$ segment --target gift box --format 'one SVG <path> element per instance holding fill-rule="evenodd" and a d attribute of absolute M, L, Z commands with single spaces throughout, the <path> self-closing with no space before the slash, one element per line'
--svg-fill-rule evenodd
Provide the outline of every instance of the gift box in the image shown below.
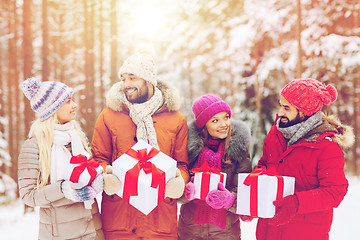
<path fill-rule="evenodd" d="M 69 180 L 69 181 L 73 182 L 76 189 L 80 189 L 88 185 L 90 185 L 97 175 L 99 173 L 103 170 L 99 163 L 96 162 L 91 156 L 87 156 L 80 154 L 79 155 L 71 157 L 69 164 L 65 167 L 62 178 L 65 180 Z"/>
<path fill-rule="evenodd" d="M 116 194 L 123 198 L 127 202 L 146 215 L 148 215 L 165 197 L 165 187 L 167 182 L 176 176 L 177 161 L 168 156 L 145 142 L 141 140 L 130 149 L 113 162 L 113 174 L 119 178 L 122 185 L 121 189 Z"/>
<path fill-rule="evenodd" d="M 220 172 L 220 170 L 214 167 L 209 167 L 208 163 L 205 161 L 201 167 L 192 169 L 194 173 L 194 179 L 195 193 L 194 198 L 204 200 L 206 199 L 206 197 L 210 191 L 218 189 L 218 182 L 222 182 L 225 187 L 226 183 L 226 173 L 224 173 Z"/>
<path fill-rule="evenodd" d="M 275 207 L 272 202 L 283 197 L 294 194 L 295 181 L 295 177 L 277 176 L 273 176 L 257 174 L 249 174 L 239 173 L 238 176 L 237 208 L 236 212 L 237 214 L 246 215 L 254 217 L 267 218 L 272 218 L 275 214 Z"/>

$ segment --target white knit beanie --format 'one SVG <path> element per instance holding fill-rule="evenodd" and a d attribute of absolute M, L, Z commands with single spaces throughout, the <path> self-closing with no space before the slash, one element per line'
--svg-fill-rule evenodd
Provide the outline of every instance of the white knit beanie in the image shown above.
<path fill-rule="evenodd" d="M 135 75 L 149 82 L 156 87 L 157 83 L 156 77 L 157 75 L 157 69 L 156 64 L 154 59 L 155 55 L 155 50 L 151 45 L 143 44 L 135 48 L 135 53 L 126 59 L 124 63 L 121 67 L 118 74 L 119 78 L 121 78 L 121 74 L 126 73 L 130 73 Z"/>
<path fill-rule="evenodd" d="M 69 87 L 63 83 L 54 81 L 48 81 L 42 82 L 37 78 L 30 78 L 21 83 L 21 88 L 24 94 L 30 101 L 31 106 L 33 110 L 39 114 L 42 121 L 46 119 L 56 112 L 73 93 L 73 89 Z"/>

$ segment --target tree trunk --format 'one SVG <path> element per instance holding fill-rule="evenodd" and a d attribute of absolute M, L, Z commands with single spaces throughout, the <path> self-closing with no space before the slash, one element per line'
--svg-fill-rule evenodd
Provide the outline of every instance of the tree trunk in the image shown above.
<path fill-rule="evenodd" d="M 118 80 L 117 72 L 118 72 L 117 52 L 117 25 L 117 19 L 116 8 L 117 10 L 116 4 L 117 0 L 111 0 L 111 6 L 110 21 L 111 21 L 110 25 L 111 45 L 111 76 L 110 74 L 111 85 L 115 84 Z"/>
<path fill-rule="evenodd" d="M 33 59 L 32 33 L 31 26 L 32 22 L 31 11 L 32 0 L 27 0 L 23 2 L 23 59 L 24 65 L 23 70 L 23 74 L 24 80 L 28 78 L 32 77 Z M 35 117 L 34 111 L 32 110 L 28 100 L 22 93 L 24 101 L 24 132 L 26 137 L 30 129 L 31 122 Z"/>
<path fill-rule="evenodd" d="M 50 72 L 49 65 L 48 57 L 49 55 L 49 43 L 48 24 L 48 4 L 47 0 L 42 0 L 42 39 L 43 43 L 42 48 L 42 80 L 44 81 L 48 81 L 49 79 L 49 70 Z"/>
<path fill-rule="evenodd" d="M 297 78 L 301 78 L 302 74 L 302 54 L 301 37 L 301 30 L 302 32 L 301 25 L 301 0 L 297 0 L 297 16 L 298 14 L 297 23 L 297 33 L 298 49 L 298 53 L 297 70 Z"/>
<path fill-rule="evenodd" d="M 104 20 L 103 15 L 103 0 L 99 0 L 100 7 L 99 8 L 99 74 L 100 86 L 99 93 L 100 109 L 103 109 L 105 105 L 104 103 L 105 101 L 104 92 L 106 91 L 103 78 L 104 72 L 103 66 L 104 62 L 103 60 L 104 58 L 103 53 L 104 49 L 103 44 L 104 46 L 103 29 L 103 24 Z"/>
<path fill-rule="evenodd" d="M 92 136 L 92 130 L 94 126 L 95 115 L 94 113 L 95 103 L 94 99 L 95 97 L 94 90 L 95 92 L 94 85 L 94 32 L 94 2 L 91 0 L 83 0 L 84 8 L 84 30 L 85 54 L 85 87 L 82 95 L 84 95 L 81 105 L 82 107 L 82 117 L 86 120 L 87 128 L 83 128 L 90 140 Z"/>

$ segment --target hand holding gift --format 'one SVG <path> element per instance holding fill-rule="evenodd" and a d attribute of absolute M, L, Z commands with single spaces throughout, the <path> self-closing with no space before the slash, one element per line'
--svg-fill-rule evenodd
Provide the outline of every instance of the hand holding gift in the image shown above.
<path fill-rule="evenodd" d="M 112 166 L 108 165 L 106 168 L 106 172 L 104 175 L 104 190 L 107 195 L 112 195 L 121 190 L 121 183 L 118 177 L 113 174 L 112 173 Z"/>
<path fill-rule="evenodd" d="M 73 186 L 74 186 L 73 183 L 67 180 L 63 180 L 61 183 L 61 190 L 66 198 L 74 202 L 83 202 L 91 200 L 96 197 L 96 191 L 90 186 L 86 186 L 80 189 L 74 189 Z"/>
<path fill-rule="evenodd" d="M 273 203 L 276 208 L 276 211 L 274 216 L 270 221 L 269 223 L 273 225 L 278 226 L 289 223 L 294 216 L 296 215 L 299 205 L 299 203 L 298 199 L 296 195 L 290 195 L 275 201 Z"/>
<path fill-rule="evenodd" d="M 165 195 L 171 198 L 177 199 L 181 197 L 183 195 L 185 186 L 185 182 L 181 175 L 180 171 L 177 167 L 176 172 L 176 177 L 169 180 L 166 184 L 165 191 Z"/>
<path fill-rule="evenodd" d="M 218 188 L 219 189 L 210 191 L 206 198 L 206 203 L 211 207 L 215 209 L 226 209 L 230 208 L 233 204 L 235 199 L 235 195 L 228 190 L 227 190 L 223 184 L 224 183 L 219 182 L 218 184 Z"/>
<path fill-rule="evenodd" d="M 186 184 L 184 191 L 184 196 L 185 196 L 187 200 L 191 201 L 195 199 L 195 189 L 194 180 L 194 176 L 192 176 L 190 181 Z"/>

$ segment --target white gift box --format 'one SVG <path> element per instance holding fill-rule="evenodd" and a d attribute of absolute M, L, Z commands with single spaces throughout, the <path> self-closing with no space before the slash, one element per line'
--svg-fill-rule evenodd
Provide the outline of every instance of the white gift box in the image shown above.
<path fill-rule="evenodd" d="M 74 183 L 72 188 L 80 189 L 91 184 L 91 183 L 97 175 L 101 172 L 102 172 L 102 166 L 99 164 L 93 159 L 88 155 L 87 156 L 83 155 L 79 155 L 77 156 L 73 156 L 72 159 L 75 158 L 82 159 L 78 161 L 75 160 L 76 163 L 72 163 L 70 158 L 70 162 L 65 166 L 62 176 L 62 179 L 67 180 L 68 180 Z M 89 171 L 97 171 L 95 172 L 97 173 L 93 172 L 93 176 L 90 175 Z"/>
<path fill-rule="evenodd" d="M 194 198 L 198 199 L 205 200 L 205 199 L 207 195 L 210 191 L 218 189 L 218 182 L 222 182 L 225 187 L 226 185 L 226 173 L 221 172 L 217 173 L 210 172 L 206 171 L 207 172 L 195 172 L 194 176 L 194 180 L 195 192 Z"/>
<path fill-rule="evenodd" d="M 294 194 L 295 181 L 295 177 L 278 176 L 260 175 L 255 178 L 253 183 L 249 186 L 245 185 L 244 181 L 249 174 L 239 173 L 238 176 L 237 206 L 236 214 L 246 215 L 254 217 L 267 218 L 272 218 L 275 214 L 275 207 L 273 203 L 277 198 L 281 198 L 290 195 Z"/>
<path fill-rule="evenodd" d="M 153 173 L 146 173 L 142 167 L 138 173 L 137 184 L 137 195 L 133 195 L 127 196 L 128 192 L 124 194 L 124 187 L 129 184 L 125 180 L 132 170 L 141 165 L 139 160 L 136 159 L 125 153 L 113 162 L 113 174 L 118 177 L 122 185 L 120 190 L 116 194 L 129 202 L 133 206 L 146 215 L 147 215 L 167 196 L 164 196 L 159 200 L 159 191 L 161 188 L 164 192 L 165 186 L 158 186 L 155 188 L 151 186 L 153 178 Z M 164 184 L 176 176 L 176 171 L 177 163 L 174 159 L 159 151 L 158 154 L 146 161 L 152 163 L 165 174 L 165 183 L 160 184 Z M 148 155 L 153 147 L 140 139 L 131 149 L 136 151 L 146 149 Z M 129 182 L 131 186 L 131 182 L 136 186 L 136 178 L 135 181 Z"/>

